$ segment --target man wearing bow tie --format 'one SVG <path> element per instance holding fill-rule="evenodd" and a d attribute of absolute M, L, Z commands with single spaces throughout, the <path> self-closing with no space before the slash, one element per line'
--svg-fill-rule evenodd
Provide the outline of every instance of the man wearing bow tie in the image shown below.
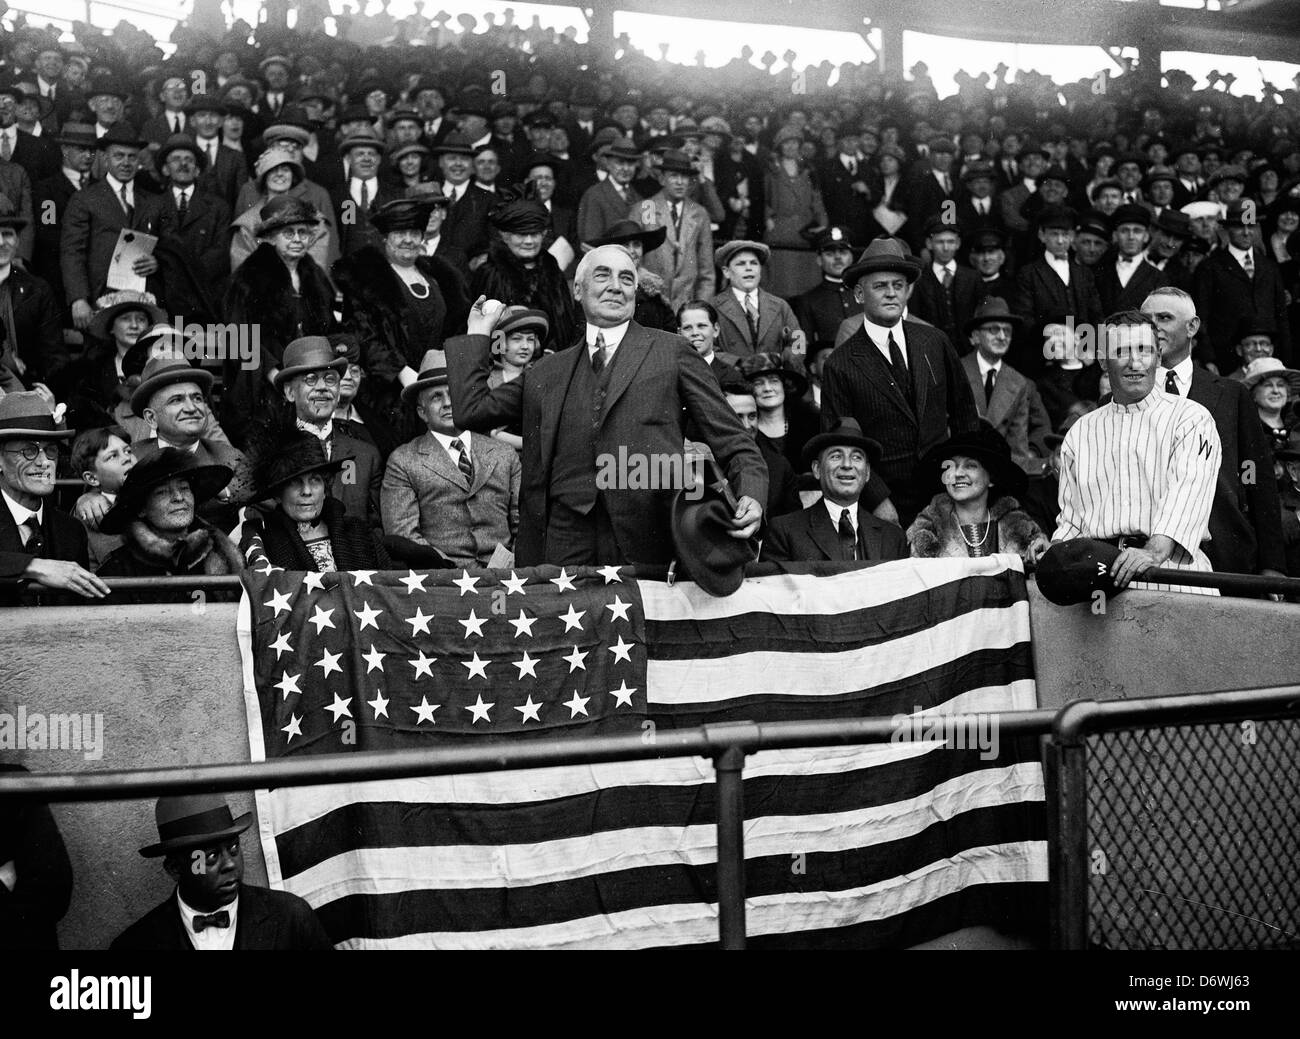
<path fill-rule="evenodd" d="M 1141 205 L 1121 205 L 1112 218 L 1114 252 L 1099 264 L 1096 276 L 1098 294 L 1105 314 L 1138 308 L 1150 293 L 1168 284 L 1168 276 L 1148 262 L 1146 249 L 1150 239 L 1150 211 Z"/>
<path fill-rule="evenodd" d="M 307 902 L 294 894 L 243 884 L 244 868 L 240 837 L 253 821 L 251 811 L 235 818 L 219 795 L 203 794 L 159 798 L 155 811 L 159 842 L 139 850 L 144 858 L 163 858 L 164 869 L 178 884 L 174 893 L 113 940 L 111 950 L 196 950 L 200 951 L 261 950 L 330 950 L 333 946 L 322 924 Z"/>

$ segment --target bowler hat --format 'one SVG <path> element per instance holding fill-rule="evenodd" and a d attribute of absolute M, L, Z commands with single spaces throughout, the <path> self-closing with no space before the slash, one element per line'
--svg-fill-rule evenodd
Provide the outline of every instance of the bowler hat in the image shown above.
<path fill-rule="evenodd" d="M 251 811 L 235 819 L 223 798 L 215 794 L 200 793 L 159 798 L 154 811 L 160 842 L 140 849 L 140 854 L 145 857 L 161 857 L 173 851 L 204 847 L 240 834 L 251 825 L 252 817 Z"/>
<path fill-rule="evenodd" d="M 107 294 L 96 301 L 96 310 L 86 331 L 93 337 L 106 340 L 111 338 L 113 323 L 121 314 L 132 311 L 140 311 L 146 315 L 151 326 L 166 322 L 168 316 L 157 304 L 156 298 L 152 293 L 129 290 L 122 290 Z"/>
<path fill-rule="evenodd" d="M 855 263 L 845 270 L 842 280 L 846 286 L 854 286 L 862 276 L 879 272 L 891 272 L 903 274 L 909 284 L 915 282 L 921 273 L 921 262 L 910 253 L 899 239 L 882 235 L 869 244 Z"/>
<path fill-rule="evenodd" d="M 990 499 L 1006 494 L 1015 496 L 1023 493 L 1027 483 L 1026 473 L 1013 459 L 1007 441 L 987 422 L 982 422 L 976 430 L 951 436 L 948 440 L 927 452 L 918 470 L 921 484 L 929 492 L 936 492 L 942 488 L 943 462 L 958 456 L 969 457 L 979 462 L 988 471 L 991 486 Z"/>
<path fill-rule="evenodd" d="M 322 441 L 313 434 L 302 432 L 288 438 L 258 460 L 253 474 L 258 496 L 273 497 L 283 485 L 295 478 L 312 472 L 331 473 L 341 470 L 352 458 L 343 456 L 327 457 Z"/>
<path fill-rule="evenodd" d="M 1244 199 L 1237 199 L 1227 204 L 1226 211 L 1223 220 L 1224 227 L 1244 226 L 1249 227 L 1258 223 L 1257 206 L 1254 200 Z"/>
<path fill-rule="evenodd" d="M 985 297 L 975 310 L 972 317 L 965 322 L 963 329 L 963 333 L 968 336 L 971 332 L 982 325 L 995 322 L 1012 324 L 1017 327 L 1023 323 L 1023 318 L 1011 311 L 1006 301 L 999 297 Z"/>
<path fill-rule="evenodd" d="M 423 232 L 428 225 L 429 217 L 436 205 L 432 199 L 422 198 L 402 198 L 388 201 L 370 214 L 370 223 L 381 234 L 386 235 L 393 231 L 406 230 L 417 230 Z"/>
<path fill-rule="evenodd" d="M 1041 211 L 1036 222 L 1038 230 L 1049 229 L 1059 229 L 1074 230 L 1076 223 L 1076 213 L 1072 207 L 1064 206 L 1048 205 Z"/>
<path fill-rule="evenodd" d="M 869 461 L 873 464 L 877 463 L 883 455 L 883 448 L 877 441 L 864 435 L 857 420 L 852 418 L 842 418 L 835 428 L 811 437 L 804 445 L 802 457 L 805 470 L 809 468 L 812 462 L 818 459 L 822 451 L 833 446 L 846 446 L 859 447 L 867 453 Z"/>
<path fill-rule="evenodd" d="M 130 94 L 121 81 L 114 77 L 104 77 L 95 81 L 86 91 L 86 97 L 90 100 L 97 96 L 113 96 L 124 102 L 129 100 Z"/>
<path fill-rule="evenodd" d="M 191 97 L 184 106 L 184 111 L 187 116 L 202 112 L 212 112 L 224 115 L 226 111 L 226 103 L 213 94 L 199 93 Z"/>
<path fill-rule="evenodd" d="M 420 371 L 416 380 L 403 388 L 401 392 L 401 399 L 405 402 L 417 397 L 422 390 L 434 386 L 447 385 L 448 381 L 445 351 L 437 349 L 430 349 L 425 354 L 421 362 Z"/>
<path fill-rule="evenodd" d="M 190 452 L 178 448 L 168 447 L 146 456 L 131 469 L 118 493 L 114 504 L 100 521 L 100 531 L 110 534 L 120 534 L 137 518 L 155 488 L 175 479 L 184 479 L 191 485 L 195 508 L 219 494 L 232 478 L 233 470 L 230 466 L 215 464 L 200 464 Z"/>
<path fill-rule="evenodd" d="M 1137 224 L 1149 228 L 1151 221 L 1151 215 L 1149 210 L 1143 206 L 1135 204 L 1124 204 L 1116 208 L 1111 218 L 1112 227 L 1117 229 L 1124 224 Z"/>
<path fill-rule="evenodd" d="M 0 398 L 0 440 L 20 438 L 55 439 L 68 439 L 75 435 L 75 430 L 66 429 L 61 421 L 56 419 L 48 400 L 41 393 L 34 391 L 20 391 L 9 393 Z"/>
<path fill-rule="evenodd" d="M 1183 212 L 1166 207 L 1160 213 L 1154 221 L 1153 226 L 1171 235 L 1185 239 L 1191 237 L 1190 217 Z"/>
<path fill-rule="evenodd" d="M 662 225 L 650 229 L 632 220 L 621 220 L 610 226 L 602 237 L 592 240 L 590 244 L 594 247 L 609 245 L 625 245 L 630 242 L 639 240 L 642 244 L 643 252 L 647 254 L 662 245 L 666 238 L 667 228 Z"/>
<path fill-rule="evenodd" d="M 310 202 L 292 195 L 279 195 L 263 206 L 259 212 L 260 221 L 256 228 L 256 236 L 262 238 L 286 227 L 305 224 L 316 228 L 320 221 L 320 214 Z"/>
<path fill-rule="evenodd" d="M 184 357 L 172 352 L 155 353 L 146 361 L 139 384 L 131 393 L 130 402 L 133 414 L 143 417 L 143 413 L 156 391 L 166 386 L 181 382 L 197 383 L 205 394 L 212 388 L 214 377 L 210 372 L 194 366 Z M 156 330 L 152 329 L 135 345 L 140 346 L 146 339 Z M 161 327 L 170 331 L 170 325 Z"/>
<path fill-rule="evenodd" d="M 155 157 L 155 168 L 161 173 L 171 153 L 180 150 L 189 151 L 195 159 L 195 163 L 199 170 L 205 170 L 208 162 L 207 154 L 199 148 L 191 135 L 182 132 L 170 135 Z"/>
<path fill-rule="evenodd" d="M 332 343 L 324 336 L 304 336 L 290 342 L 285 348 L 282 359 L 282 365 L 274 380 L 275 389 L 279 389 L 292 379 L 305 373 L 332 369 L 341 373 L 348 368 L 347 347 L 341 343 Z"/>
<path fill-rule="evenodd" d="M 693 176 L 698 175 L 698 171 L 694 163 L 686 152 L 674 149 L 665 152 L 659 168 L 664 172 L 677 172 Z"/>
<path fill-rule="evenodd" d="M 755 253 L 761 265 L 766 265 L 770 256 L 770 249 L 766 244 L 754 241 L 737 239 L 727 242 L 715 250 L 714 263 L 717 267 L 724 268 L 736 254 L 745 251 Z"/>
<path fill-rule="evenodd" d="M 1110 570 L 1121 550 L 1108 542 L 1085 538 L 1081 538 L 1053 544 L 1038 562 L 1035 575 L 1039 590 L 1050 602 L 1062 606 L 1088 602 L 1098 590 L 1108 596 L 1116 594 L 1119 590 L 1114 584 Z"/>
<path fill-rule="evenodd" d="M 755 539 L 741 540 L 730 536 L 736 506 L 726 479 L 718 471 L 711 459 L 704 459 L 702 493 L 688 489 L 679 490 L 674 498 L 671 517 L 671 529 L 677 555 L 691 580 L 710 596 L 723 597 L 733 594 L 743 583 L 745 565 L 758 559 Z"/>

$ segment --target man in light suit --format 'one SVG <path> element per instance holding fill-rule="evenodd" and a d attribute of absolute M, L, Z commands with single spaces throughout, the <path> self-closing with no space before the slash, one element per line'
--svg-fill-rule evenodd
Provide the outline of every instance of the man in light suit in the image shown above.
<path fill-rule="evenodd" d="M 865 435 L 881 444 L 882 454 L 872 473 L 867 499 L 880 502 L 874 514 L 905 528 L 929 499 L 928 490 L 916 486 L 916 471 L 925 453 L 954 433 L 971 431 L 979 425 L 978 413 L 966 374 L 946 336 L 931 327 L 903 318 L 909 286 L 920 276 L 920 264 L 898 239 L 878 238 L 869 245 L 857 262 L 845 271 L 845 281 L 854 285 L 855 298 L 863 308 L 863 325 L 825 361 L 822 377 L 822 429 L 835 428 L 843 417 L 856 418 Z"/>
<path fill-rule="evenodd" d="M 639 220 L 640 214 L 636 207 L 643 200 L 631 183 L 637 171 L 641 156 L 640 151 L 630 138 L 619 138 L 603 149 L 609 176 L 586 189 L 580 199 L 577 220 L 577 236 L 584 247 L 594 240 L 603 237 L 614 224 L 628 218 Z"/>
<path fill-rule="evenodd" d="M 131 229 L 155 235 L 159 232 L 162 213 L 162 199 L 135 189 L 140 152 L 145 145 L 128 127 L 117 123 L 98 139 L 97 147 L 105 161 L 106 175 L 72 196 L 63 219 L 61 258 L 64 289 L 76 328 L 85 330 L 93 315 L 91 301 L 104 292 L 111 262 L 122 229 Z M 153 255 L 135 259 L 132 273 L 147 278 L 158 270 L 158 261 Z"/>
<path fill-rule="evenodd" d="M 1021 322 L 1020 317 L 1011 313 L 1005 301 L 999 298 L 990 298 L 983 301 L 971 319 L 965 323 L 964 334 L 975 349 L 963 357 L 962 361 L 980 417 L 990 423 L 1008 443 L 1014 461 L 1028 472 L 1037 472 L 1041 467 L 1041 460 L 1050 453 L 1041 439 L 1051 432 L 1050 423 L 1030 381 L 1004 361 L 1015 329 Z"/>
<path fill-rule="evenodd" d="M 760 352 L 803 355 L 806 339 L 792 308 L 785 300 L 759 287 L 763 267 L 770 255 L 770 248 L 762 243 L 744 240 L 732 240 L 716 249 L 714 262 L 723 272 L 728 287 L 711 300 L 719 315 L 719 349 L 742 358 Z"/>
<path fill-rule="evenodd" d="M 416 401 L 416 413 L 429 431 L 395 450 L 389 459 L 382 486 L 382 508 L 386 533 L 437 548 L 451 563 L 465 567 L 487 567 L 497 547 L 512 548 L 519 521 L 519 499 L 522 469 L 518 453 L 511 447 L 482 434 L 473 434 L 457 427 L 448 386 L 445 353 L 439 349 L 427 351 L 417 380 L 402 389 L 403 401 Z"/>
<path fill-rule="evenodd" d="M 738 500 L 730 535 L 745 541 L 758 530 L 767 493 L 767 473 L 759 450 L 725 400 L 712 372 L 686 341 L 672 334 L 643 328 L 632 321 L 637 283 L 636 265 L 623 247 L 603 246 L 586 253 L 576 271 L 574 292 L 585 314 L 583 344 L 543 358 L 519 378 L 490 391 L 490 336 L 505 310 L 497 301 L 477 301 L 468 320 L 469 335 L 448 340 L 446 350 L 456 422 L 482 433 L 521 419 L 524 442 L 520 524 L 516 553 L 520 566 L 666 563 L 675 556 L 669 520 L 675 487 L 644 488 L 621 472 L 620 465 L 667 467 L 682 457 L 686 425 L 690 421 L 728 479 Z"/>
<path fill-rule="evenodd" d="M 698 175 L 690 158 L 684 151 L 670 150 L 664 154 L 662 165 L 663 190 L 633 209 L 633 218 L 646 228 L 664 227 L 667 233 L 664 243 L 643 257 L 641 266 L 663 279 L 671 307 L 674 312 L 691 299 L 708 299 L 714 293 L 713 244 L 709 215 L 702 205 L 689 199 L 688 194 Z"/>
<path fill-rule="evenodd" d="M 804 448 L 804 465 L 811 468 L 821 487 L 823 497 L 805 509 L 772 519 L 763 547 L 761 559 L 779 561 L 886 561 L 907 558 L 910 551 L 902 528 L 875 517 L 860 499 L 871 474 L 872 465 L 881 458 L 881 445 L 863 435 L 855 419 L 846 418 L 835 428 L 811 438 Z"/>

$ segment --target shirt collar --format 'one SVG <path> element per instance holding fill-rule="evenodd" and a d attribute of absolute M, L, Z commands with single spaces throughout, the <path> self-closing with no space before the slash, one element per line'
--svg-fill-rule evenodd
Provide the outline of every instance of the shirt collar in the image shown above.
<path fill-rule="evenodd" d="M 122 188 L 125 186 L 130 194 L 131 190 L 131 183 L 118 180 L 115 176 L 110 173 L 106 173 L 105 176 L 106 181 L 114 194 L 120 196 Z"/>
<path fill-rule="evenodd" d="M 158 436 L 157 441 L 160 448 L 172 447 L 193 454 L 197 453 L 200 441 L 196 440 L 193 444 L 187 447 L 170 443 L 160 436 Z"/>
<path fill-rule="evenodd" d="M 452 444 L 453 439 L 459 439 L 467 454 L 472 457 L 471 436 L 469 430 L 450 435 L 429 429 L 429 434 L 450 454 L 455 454 Z"/>
<path fill-rule="evenodd" d="M 944 273 L 949 272 L 955 275 L 956 265 L 955 259 L 945 264 L 941 264 L 937 262 L 931 263 L 937 278 L 941 280 Z"/>
<path fill-rule="evenodd" d="M 752 294 L 755 309 L 759 308 L 758 288 L 751 289 L 748 293 L 733 286 L 731 290 L 738 303 L 743 307 L 745 302 L 746 296 Z"/>
<path fill-rule="evenodd" d="M 1194 368 L 1193 362 L 1190 354 L 1179 363 L 1166 371 L 1173 371 L 1182 395 L 1186 395 L 1186 389 L 1190 389 Z"/>
<path fill-rule="evenodd" d="M 65 166 L 61 168 L 63 174 L 74 186 L 79 187 L 82 174 Z"/>
<path fill-rule="evenodd" d="M 1228 245 L 1229 252 L 1241 264 L 1247 256 L 1251 254 L 1252 250 L 1250 249 L 1239 249 L 1232 245 Z"/>
<path fill-rule="evenodd" d="M 199 915 L 212 915 L 210 914 L 201 914 L 184 901 L 177 890 L 176 898 L 185 932 L 192 942 L 199 936 L 194 932 L 193 925 L 194 918 Z M 216 912 L 226 912 L 229 916 L 229 928 L 225 930 L 218 929 L 223 936 L 229 935 L 228 941 L 232 947 L 237 923 L 239 900 L 238 894 L 233 901 L 220 907 Z"/>
<path fill-rule="evenodd" d="M 889 335 L 893 333 L 894 339 L 900 350 L 905 352 L 905 337 L 903 329 L 903 319 L 891 327 L 881 326 L 864 317 L 863 329 L 868 336 L 878 347 L 887 345 Z"/>
<path fill-rule="evenodd" d="M 621 343 L 629 327 L 630 322 L 626 322 L 609 328 L 601 328 L 590 323 L 586 324 L 586 334 L 585 339 L 589 352 L 594 350 L 597 334 L 603 333 L 606 349 L 612 352 Z"/>
<path fill-rule="evenodd" d="M 1112 397 L 1111 405 L 1121 412 L 1142 412 L 1151 409 L 1161 400 L 1167 397 L 1158 378 L 1150 393 L 1140 401 L 1132 404 L 1121 404 Z"/>
<path fill-rule="evenodd" d="M 856 535 L 858 531 L 858 512 L 856 504 L 849 506 L 841 506 L 832 502 L 823 495 L 822 501 L 830 517 L 833 528 L 837 530 L 842 512 L 848 512 L 850 520 Z"/>
<path fill-rule="evenodd" d="M 296 425 L 298 429 L 308 432 L 315 436 L 322 441 L 329 439 L 334 432 L 332 415 L 324 424 L 319 426 L 308 422 L 300 418 L 296 419 Z"/>
<path fill-rule="evenodd" d="M 977 350 L 975 354 L 977 361 L 979 373 L 982 379 L 986 377 L 989 371 L 991 370 L 999 374 L 1002 366 L 1002 361 L 992 362 L 987 361 Z"/>
<path fill-rule="evenodd" d="M 43 501 L 39 508 L 34 511 L 27 508 L 16 501 L 5 491 L 0 491 L 5 503 L 14 519 L 15 525 L 21 527 L 30 517 L 36 517 L 38 524 L 43 522 Z"/>

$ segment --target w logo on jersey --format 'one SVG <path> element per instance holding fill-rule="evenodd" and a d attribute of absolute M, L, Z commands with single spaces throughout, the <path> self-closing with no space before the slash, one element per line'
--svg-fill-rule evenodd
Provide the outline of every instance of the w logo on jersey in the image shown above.
<path fill-rule="evenodd" d="M 1198 448 L 1198 456 L 1204 456 L 1207 460 L 1212 456 L 1212 444 L 1203 436 L 1198 436 L 1199 445 Z"/>

